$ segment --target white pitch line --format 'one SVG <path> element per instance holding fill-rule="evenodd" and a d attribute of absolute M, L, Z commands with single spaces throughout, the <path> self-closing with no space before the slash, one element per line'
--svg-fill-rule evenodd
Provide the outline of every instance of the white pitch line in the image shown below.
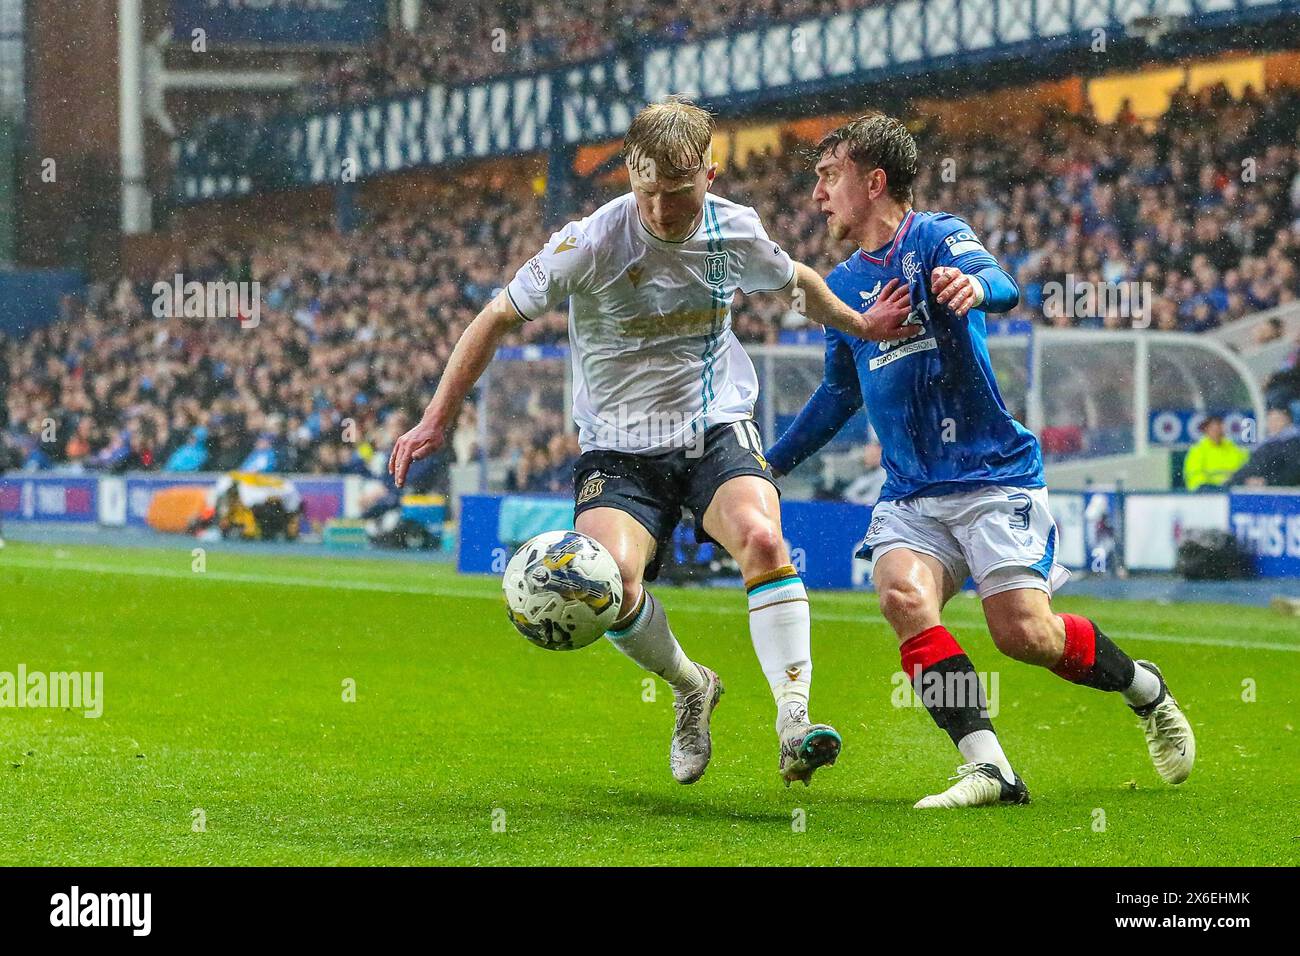
<path fill-rule="evenodd" d="M 434 588 L 429 586 L 405 585 L 383 582 L 279 576 L 237 572 L 207 571 L 199 572 L 165 568 L 114 565 L 85 562 L 59 561 L 55 563 L 6 559 L 0 559 L 0 569 L 11 567 L 43 571 L 70 571 L 98 574 L 108 574 L 194 580 L 208 579 L 222 582 L 317 588 L 333 590 L 346 590 L 456 597 L 486 597 L 482 592 Z"/>
<path fill-rule="evenodd" d="M 57 561 L 35 561 L 5 557 L 0 560 L 0 569 L 8 567 L 45 571 L 67 571 L 190 580 L 206 579 L 222 582 L 415 595 L 438 598 L 458 598 L 500 601 L 497 592 L 448 587 L 440 584 L 407 585 L 378 581 L 309 578 L 222 571 L 198 572 L 154 567 L 122 566 L 89 562 Z M 1127 630 L 1119 633 L 1126 638 L 1159 643 L 1300 653 L 1300 644 L 1208 637 L 1169 635 Z M 744 612 L 740 606 L 732 609 L 710 604 L 696 607 L 681 607 L 684 613 L 710 614 L 740 617 Z M 814 611 L 813 619 L 841 623 L 862 623 L 867 615 Z"/>

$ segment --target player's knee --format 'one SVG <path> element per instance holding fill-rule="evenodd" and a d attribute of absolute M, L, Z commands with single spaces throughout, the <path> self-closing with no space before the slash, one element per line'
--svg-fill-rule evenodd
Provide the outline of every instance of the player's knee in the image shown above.
<path fill-rule="evenodd" d="M 884 585 L 879 592 L 879 600 L 881 612 L 888 622 L 897 629 L 907 630 L 925 626 L 922 622 L 927 616 L 927 612 L 931 602 L 923 590 L 908 582 L 897 582 Z"/>
<path fill-rule="evenodd" d="M 750 566 L 765 565 L 772 570 L 786 562 L 784 540 L 774 524 L 768 521 L 750 522 L 743 531 L 742 546 Z"/>
<path fill-rule="evenodd" d="M 620 564 L 619 569 L 625 597 L 638 597 L 642 580 L 643 569 L 633 563 Z"/>
<path fill-rule="evenodd" d="M 990 633 L 995 644 L 1001 652 L 1019 661 L 1027 663 L 1045 665 L 1053 663 L 1059 656 L 1060 650 L 1055 632 L 1048 619 L 1028 616 L 990 623 Z"/>
<path fill-rule="evenodd" d="M 635 602 L 639 600 L 644 568 L 635 556 L 614 554 L 615 562 L 618 568 L 622 582 L 623 596 L 623 608 L 629 609 L 635 606 Z"/>

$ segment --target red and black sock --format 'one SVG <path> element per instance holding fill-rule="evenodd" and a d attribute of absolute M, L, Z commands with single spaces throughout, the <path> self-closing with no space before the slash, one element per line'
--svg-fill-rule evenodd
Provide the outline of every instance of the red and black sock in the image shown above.
<path fill-rule="evenodd" d="M 900 648 L 903 669 L 918 696 L 940 728 L 947 732 L 955 744 L 973 732 L 981 730 L 993 731 L 983 688 L 969 658 L 948 630 L 940 625 L 928 629 L 905 641 Z"/>
<path fill-rule="evenodd" d="M 1071 682 L 1106 691 L 1124 691 L 1134 682 L 1135 662 L 1120 649 L 1089 619 L 1073 614 L 1060 614 L 1066 630 L 1064 649 L 1061 659 L 1051 670 L 1059 676 Z"/>

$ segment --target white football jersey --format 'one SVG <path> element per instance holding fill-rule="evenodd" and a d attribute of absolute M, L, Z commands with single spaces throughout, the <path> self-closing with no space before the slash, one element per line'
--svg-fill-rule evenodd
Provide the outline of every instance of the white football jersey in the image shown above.
<path fill-rule="evenodd" d="M 781 290 L 794 278 L 794 262 L 767 234 L 755 210 L 709 194 L 696 232 L 678 243 L 655 238 L 642 224 L 632 192 L 555 232 L 542 250 L 521 268 L 506 288 L 513 305 L 524 319 L 534 319 L 567 297 L 574 383 L 573 412 L 582 451 L 600 449 L 639 453 L 693 445 L 693 436 L 714 425 L 751 417 L 759 387 L 754 367 L 731 329 L 731 302 L 737 289 L 745 293 Z"/>

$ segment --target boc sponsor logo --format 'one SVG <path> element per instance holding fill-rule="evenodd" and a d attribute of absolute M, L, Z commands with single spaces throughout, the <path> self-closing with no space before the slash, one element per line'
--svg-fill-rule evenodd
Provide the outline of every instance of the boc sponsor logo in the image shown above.
<path fill-rule="evenodd" d="M 944 241 L 948 248 L 949 253 L 953 256 L 958 256 L 969 252 L 980 251 L 983 247 L 975 235 L 969 231 L 960 231 L 946 237 Z"/>

